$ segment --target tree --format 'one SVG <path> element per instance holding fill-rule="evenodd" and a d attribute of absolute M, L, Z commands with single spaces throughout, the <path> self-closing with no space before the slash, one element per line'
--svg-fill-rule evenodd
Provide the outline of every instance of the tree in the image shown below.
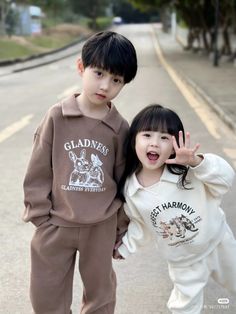
<path fill-rule="evenodd" d="M 121 16 L 123 20 L 127 23 L 137 23 L 141 22 L 141 23 L 150 21 L 150 19 L 154 18 L 158 19 L 159 15 L 156 9 L 149 10 L 151 11 L 149 12 L 141 12 L 140 8 L 136 8 L 127 0 L 112 0 L 112 10 L 114 15 L 117 16 Z"/>
<path fill-rule="evenodd" d="M 169 0 L 129 0 L 130 3 L 135 7 L 139 9 L 144 12 L 150 12 L 154 10 L 160 15 L 160 18 L 163 25 L 163 29 L 164 31 L 168 31 L 170 24 L 170 9 L 171 11 L 173 5 L 173 1 Z"/>
<path fill-rule="evenodd" d="M 74 12 L 87 17 L 91 18 L 92 22 L 91 21 L 91 26 L 94 30 L 95 29 L 97 28 L 97 24 L 96 20 L 99 15 L 103 15 L 105 12 L 105 10 L 109 5 L 111 1 L 109 0 L 85 0 L 87 1 L 81 0 L 69 0 L 70 3 Z"/>
<path fill-rule="evenodd" d="M 6 27 L 5 23 L 6 17 L 8 13 L 8 12 L 10 9 L 10 1 L 2 0 L 0 0 L 0 35 L 4 35 L 6 32 Z"/>
<path fill-rule="evenodd" d="M 198 41 L 199 50 L 201 47 L 201 41 L 202 39 L 204 49 L 209 53 L 213 51 L 214 47 L 214 43 L 216 40 L 215 15 L 216 9 L 216 0 L 199 0 L 195 1 L 189 0 L 129 0 L 129 2 L 143 10 L 149 10 L 153 7 L 165 8 L 168 7 L 174 9 L 177 13 L 178 18 L 185 22 L 188 28 L 188 42 L 187 49 L 193 49 L 193 45 L 196 40 Z M 236 0 L 226 0 L 222 1 L 218 0 L 219 6 L 219 26 L 221 31 L 222 45 L 220 50 L 221 54 L 232 55 L 232 51 L 229 32 L 232 31 L 236 32 Z M 236 50 L 233 55 L 236 56 Z"/>
<path fill-rule="evenodd" d="M 18 14 L 14 8 L 10 7 L 10 8 L 7 13 L 5 20 L 5 30 L 7 34 L 9 37 L 13 35 L 16 27 L 18 23 L 18 18 L 19 18 Z"/>

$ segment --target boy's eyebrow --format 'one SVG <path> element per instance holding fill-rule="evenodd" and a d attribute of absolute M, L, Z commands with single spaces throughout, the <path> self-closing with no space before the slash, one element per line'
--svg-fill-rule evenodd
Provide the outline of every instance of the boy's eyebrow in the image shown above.
<path fill-rule="evenodd" d="M 113 74 L 113 73 L 111 74 L 117 77 L 121 77 L 120 78 L 124 79 L 124 76 L 120 74 Z"/>
<path fill-rule="evenodd" d="M 101 67 L 95 66 L 92 68 L 100 71 L 104 71 L 109 73 L 114 76 L 121 78 L 124 80 L 124 75 L 116 73 L 113 73 L 106 69 Z"/>

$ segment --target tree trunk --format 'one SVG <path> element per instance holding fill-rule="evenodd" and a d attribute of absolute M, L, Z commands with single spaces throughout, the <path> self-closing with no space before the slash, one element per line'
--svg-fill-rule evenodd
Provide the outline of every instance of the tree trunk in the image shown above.
<path fill-rule="evenodd" d="M 6 11 L 5 13 L 6 9 L 3 1 L 2 3 L 1 1 L 0 6 L 0 35 L 4 35 L 6 34 L 5 25 Z"/>
<path fill-rule="evenodd" d="M 232 53 L 230 38 L 228 31 L 228 26 L 225 26 L 222 31 L 223 41 L 223 45 L 221 49 L 222 54 L 227 55 L 231 55 Z"/>
<path fill-rule="evenodd" d="M 204 51 L 205 49 L 208 54 L 210 50 L 207 34 L 208 36 L 208 30 L 204 29 L 202 29 L 202 36 L 204 48 Z"/>

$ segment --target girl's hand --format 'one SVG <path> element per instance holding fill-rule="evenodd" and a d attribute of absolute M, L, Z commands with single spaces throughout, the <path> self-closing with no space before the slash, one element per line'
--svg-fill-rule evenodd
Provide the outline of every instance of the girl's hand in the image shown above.
<path fill-rule="evenodd" d="M 196 151 L 200 148 L 200 144 L 196 144 L 192 149 L 190 146 L 190 134 L 188 131 L 186 134 L 185 144 L 183 138 L 183 133 L 181 130 L 179 133 L 179 146 L 174 136 L 172 137 L 173 141 L 173 147 L 175 151 L 176 156 L 175 158 L 166 160 L 166 164 L 177 164 L 194 167 L 198 165 L 199 165 L 202 160 L 201 156 L 196 155 Z"/>

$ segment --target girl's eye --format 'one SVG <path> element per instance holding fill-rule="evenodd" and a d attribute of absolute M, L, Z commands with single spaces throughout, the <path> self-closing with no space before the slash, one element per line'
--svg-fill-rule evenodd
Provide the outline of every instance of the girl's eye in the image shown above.
<path fill-rule="evenodd" d="M 162 135 L 161 138 L 161 139 L 166 140 L 170 140 L 170 137 L 166 135 Z"/>
<path fill-rule="evenodd" d="M 151 135 L 148 133 L 143 133 L 144 138 L 145 137 L 148 137 L 148 139 Z"/>

